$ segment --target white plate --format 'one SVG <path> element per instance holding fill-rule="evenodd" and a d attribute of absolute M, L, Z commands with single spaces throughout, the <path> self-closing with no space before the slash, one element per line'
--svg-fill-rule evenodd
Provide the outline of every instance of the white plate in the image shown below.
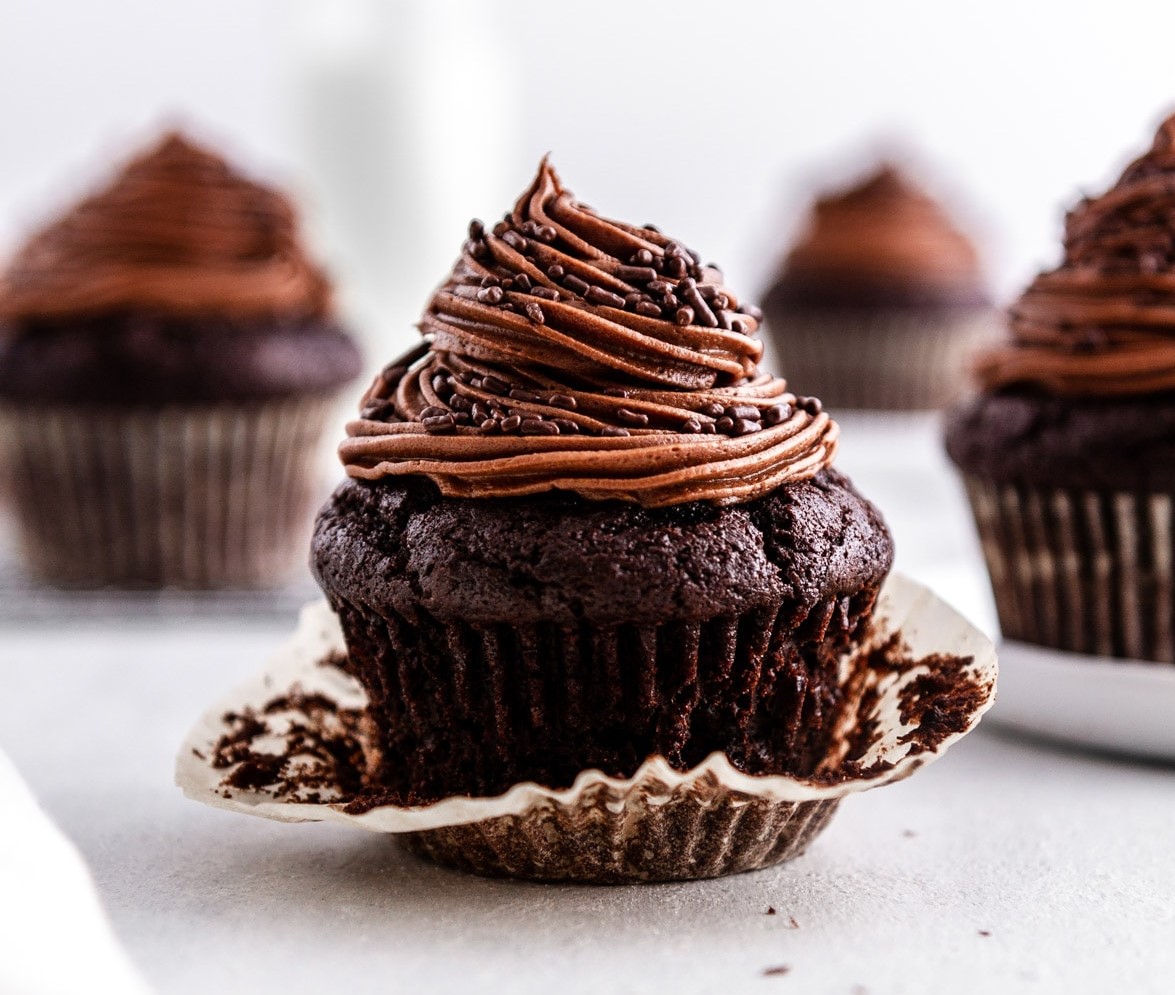
<path fill-rule="evenodd" d="M 1010 728 L 1069 743 L 1138 756 L 1175 761 L 1175 665 L 1145 663 L 1076 654 L 1005 640 L 999 649 L 1000 675 L 998 698 L 988 721 Z"/>

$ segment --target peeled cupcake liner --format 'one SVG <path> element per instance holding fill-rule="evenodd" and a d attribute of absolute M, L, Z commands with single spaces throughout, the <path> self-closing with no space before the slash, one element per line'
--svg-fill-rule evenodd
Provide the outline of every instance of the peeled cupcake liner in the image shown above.
<path fill-rule="evenodd" d="M 979 348 L 996 340 L 1001 330 L 996 310 L 974 309 L 930 318 L 920 312 L 890 309 L 873 314 L 848 312 L 823 314 L 793 312 L 782 321 L 769 322 L 781 370 L 794 390 L 817 395 L 829 409 L 923 410 L 943 408 L 968 393 L 968 359 Z"/>
<path fill-rule="evenodd" d="M 1172 494 L 1085 491 L 1002 484 L 967 474 L 965 482 L 992 583 L 1001 629 L 1005 638 L 1085 655 L 1175 664 L 1175 532 Z"/>
<path fill-rule="evenodd" d="M 117 409 L 62 405 L 20 405 L 0 407 L 0 451 L 9 470 L 8 481 L 20 545 L 30 567 L 37 574 L 64 586 L 174 586 L 194 588 L 261 585 L 279 580 L 302 557 L 310 526 L 322 440 L 334 398 L 320 395 L 264 401 Z"/>
<path fill-rule="evenodd" d="M 674 770 L 662 757 L 649 757 L 631 777 L 619 778 L 586 769 L 564 790 L 523 781 L 496 797 L 454 796 L 423 806 L 380 805 L 350 812 L 347 797 L 338 766 L 327 765 L 305 744 L 308 713 L 287 709 L 290 698 L 333 701 L 335 720 L 345 713 L 362 717 L 367 698 L 357 682 L 338 668 L 345 651 L 341 628 L 325 602 L 306 606 L 295 634 L 259 675 L 207 711 L 187 736 L 177 757 L 176 782 L 189 798 L 217 807 L 284 822 L 326 821 L 399 836 L 411 850 L 440 862 L 488 875 L 595 883 L 699 879 L 767 867 L 802 854 L 847 795 L 904 779 L 938 757 L 975 726 L 994 700 L 997 669 L 994 647 L 985 636 L 922 585 L 893 574 L 882 591 L 870 639 L 843 659 L 843 677 L 849 704 L 820 777 L 747 776 L 717 752 L 689 771 Z M 248 756 L 277 759 L 285 775 L 260 787 L 232 787 L 241 765 L 223 761 Z M 223 746 L 241 743 L 242 715 L 265 718 L 243 755 Z M 311 770 L 316 776 L 301 787 L 300 772 Z M 899 659 L 883 654 L 886 647 L 898 647 Z M 943 714 L 954 715 L 949 727 L 942 727 Z M 354 723 L 361 736 L 365 722 Z"/>
<path fill-rule="evenodd" d="M 776 604 L 695 622 L 673 620 L 561 625 L 551 621 L 480 625 L 452 619 L 437 621 L 423 611 L 409 621 L 392 609 L 379 610 L 342 597 L 332 599 L 347 640 L 363 651 L 350 659 L 350 669 L 366 687 L 385 688 L 385 698 L 370 705 L 377 726 L 390 733 L 386 746 L 412 784 L 445 783 L 456 773 L 469 791 L 508 785 L 514 758 L 525 757 L 534 777 L 551 778 L 558 747 L 597 743 L 600 728 L 610 728 L 615 739 L 674 744 L 676 756 L 703 756 L 691 745 L 695 736 L 704 739 L 704 750 L 725 748 L 706 715 L 743 715 L 752 727 L 767 713 L 772 727 L 788 734 L 770 739 L 772 751 L 797 761 L 824 752 L 836 714 L 830 687 L 838 681 L 838 657 L 819 647 L 843 640 L 873 609 L 880 585 L 872 585 L 849 595 L 824 600 L 798 619 L 790 606 Z M 774 643 L 809 642 L 798 665 L 809 679 L 789 680 L 790 668 L 779 669 Z M 643 757 L 617 748 L 611 767 L 634 767 Z M 438 726 L 452 731 L 441 740 L 433 733 Z M 550 749 L 553 731 L 560 730 L 561 739 Z M 732 728 L 729 741 L 739 742 L 739 732 Z"/>

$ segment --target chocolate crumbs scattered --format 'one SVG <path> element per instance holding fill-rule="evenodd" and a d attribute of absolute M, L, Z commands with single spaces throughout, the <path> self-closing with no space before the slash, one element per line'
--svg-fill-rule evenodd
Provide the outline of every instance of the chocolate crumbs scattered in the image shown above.
<path fill-rule="evenodd" d="M 971 669 L 975 658 L 935 654 L 916 659 L 898 631 L 871 646 L 867 640 L 855 659 L 854 687 L 845 697 L 853 712 L 853 722 L 848 725 L 842 761 L 838 767 L 817 777 L 820 782 L 831 783 L 849 778 L 875 777 L 891 769 L 894 764 L 881 761 L 865 766 L 861 763 L 879 736 L 881 704 L 893 682 L 916 670 L 926 671 L 906 681 L 898 691 L 899 714 L 903 725 L 913 726 L 898 742 L 911 745 L 907 755 L 915 756 L 936 750 L 950 736 L 964 732 L 992 692 L 989 683 L 976 677 Z"/>
<path fill-rule="evenodd" d="M 930 667 L 929 673 L 919 675 L 902 688 L 900 700 L 900 715 L 904 724 L 912 724 L 916 727 L 901 738 L 901 743 L 911 743 L 911 754 L 932 751 L 948 738 L 965 731 L 972 717 L 987 697 L 990 689 L 976 682 L 966 671 L 973 662 L 973 657 L 955 657 L 937 654 L 918 661 L 918 665 Z"/>
<path fill-rule="evenodd" d="M 223 794 L 230 798 L 232 790 L 268 790 L 274 797 L 303 802 L 348 801 L 362 790 L 363 752 L 359 732 L 362 716 L 361 710 L 341 708 L 336 702 L 321 693 L 305 694 L 297 684 L 285 694 L 273 698 L 260 709 L 226 713 L 222 719 L 228 729 L 215 744 L 210 762 L 213 768 L 228 771 L 219 783 Z"/>

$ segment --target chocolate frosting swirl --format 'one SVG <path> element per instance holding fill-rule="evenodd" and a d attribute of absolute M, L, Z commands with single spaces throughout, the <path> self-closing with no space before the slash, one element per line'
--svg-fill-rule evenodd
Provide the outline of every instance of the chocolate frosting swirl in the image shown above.
<path fill-rule="evenodd" d="M 695 501 L 725 504 L 751 500 L 783 484 L 811 477 L 833 459 L 838 429 L 815 398 L 797 398 L 783 381 L 759 370 L 758 310 L 741 304 L 713 266 L 703 266 L 697 254 L 657 231 L 603 218 L 573 198 L 545 158 L 532 185 L 492 231 L 475 220 L 454 271 L 432 298 L 420 323 L 426 342 L 382 371 L 363 399 L 361 419 L 351 422 L 339 452 L 350 476 L 367 479 L 408 474 L 426 475 L 448 496 L 503 497 L 566 489 L 589 499 L 622 499 L 652 507 Z"/>
<path fill-rule="evenodd" d="M 240 175 L 218 156 L 173 133 L 127 164 L 106 188 L 89 197 L 30 238 L 0 278 L 0 318 L 37 319 L 128 310 L 150 310 L 172 315 L 324 315 L 329 309 L 329 286 L 323 273 L 302 253 L 293 206 L 283 196 Z"/>
<path fill-rule="evenodd" d="M 847 190 L 821 197 L 814 205 L 806 227 L 786 258 L 780 282 L 796 288 L 831 288 L 842 296 L 860 287 L 878 291 L 917 291 L 921 297 L 971 303 L 985 302 L 988 296 L 975 245 L 954 225 L 940 206 L 894 167 L 885 164 L 861 182 Z"/>
<path fill-rule="evenodd" d="M 1057 269 L 1039 274 L 1008 313 L 1012 341 L 985 352 L 977 360 L 975 372 L 989 390 L 1015 384 L 1031 384 L 1060 396 L 1126 396 L 1175 389 L 1175 119 L 1174 115 L 1161 124 L 1150 150 L 1127 167 L 1118 182 L 1101 197 L 1083 199 L 1066 216 L 1063 261 Z"/>

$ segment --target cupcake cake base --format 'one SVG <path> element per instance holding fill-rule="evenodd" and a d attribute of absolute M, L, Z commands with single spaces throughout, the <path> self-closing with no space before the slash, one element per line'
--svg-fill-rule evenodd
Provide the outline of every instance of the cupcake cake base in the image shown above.
<path fill-rule="evenodd" d="M 884 587 L 870 637 L 842 659 L 846 706 L 832 744 L 817 773 L 808 778 L 744 775 L 717 752 L 687 771 L 674 770 L 662 757 L 649 757 L 630 778 L 617 778 L 585 769 L 568 789 L 556 790 L 525 781 L 494 797 L 454 796 L 424 806 L 365 805 L 366 768 L 373 762 L 364 691 L 342 668 L 345 652 L 337 620 L 323 603 L 306 608 L 297 633 L 260 676 L 208 711 L 187 737 L 177 759 L 177 782 L 187 796 L 210 805 L 281 821 L 331 821 L 398 836 L 418 854 L 477 873 L 534 879 L 608 883 L 697 879 L 762 868 L 798 856 L 821 831 L 845 796 L 907 777 L 971 730 L 995 698 L 995 649 L 983 635 L 920 585 L 894 575 Z"/>

